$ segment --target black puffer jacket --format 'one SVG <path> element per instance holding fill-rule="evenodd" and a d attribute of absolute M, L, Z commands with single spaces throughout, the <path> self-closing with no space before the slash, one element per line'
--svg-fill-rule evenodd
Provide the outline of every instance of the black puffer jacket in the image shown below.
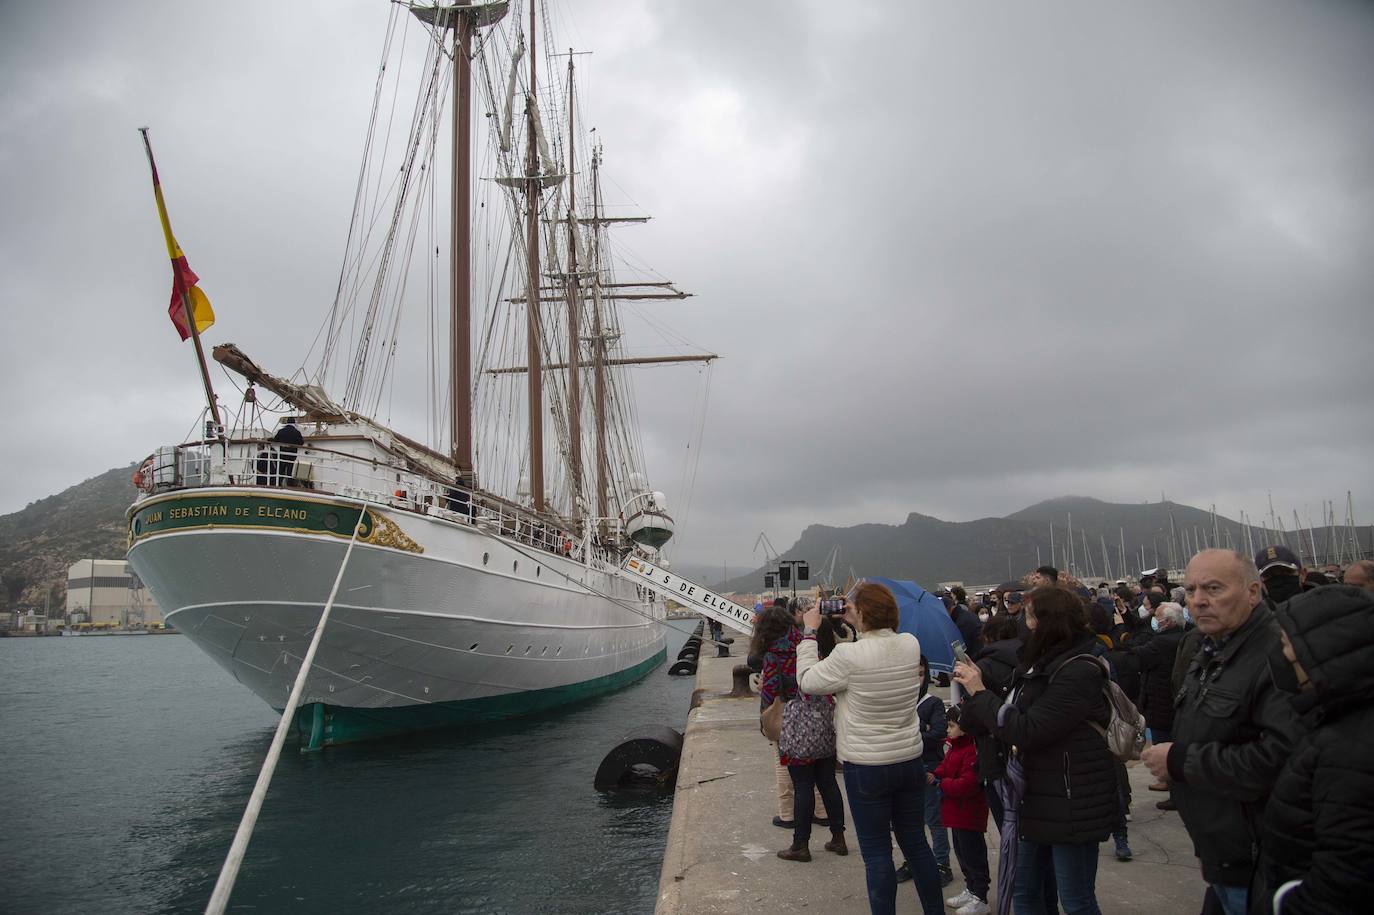
<path fill-rule="evenodd" d="M 1174 718 L 1173 691 L 1170 680 L 1178 648 L 1185 634 L 1182 628 L 1164 629 L 1140 646 L 1112 652 L 1111 657 L 1118 673 L 1118 682 L 1124 690 L 1129 675 L 1135 677 L 1139 685 L 1137 694 L 1128 693 L 1146 719 L 1147 726 L 1153 729 L 1171 730 Z"/>
<path fill-rule="evenodd" d="M 1076 655 L 1091 654 L 1095 635 L 1083 635 L 1072 647 L 1017 675 L 1013 686 L 1014 700 L 997 723 L 1003 701 L 986 689 L 964 702 L 970 714 L 1005 743 L 1016 747 L 1026 771 L 1026 792 L 1019 809 L 1019 837 L 1045 844 L 1083 844 L 1104 841 L 1117 824 L 1117 781 L 1113 759 L 1101 734 L 1090 726 L 1089 720 L 1105 725 L 1110 716 L 1103 693 L 1106 676 L 1097 660 L 1084 658 L 1065 663 Z"/>
<path fill-rule="evenodd" d="M 1000 703 L 1010 689 L 1014 674 L 1019 662 L 1018 653 L 1022 644 L 1021 638 L 1012 638 L 989 643 L 973 655 L 974 662 L 979 669 L 986 689 L 995 693 Z M 977 754 L 977 767 L 980 780 L 986 782 L 1000 778 L 1004 775 L 1006 747 L 977 719 L 970 716 L 962 720 L 962 730 L 974 737 Z"/>
<path fill-rule="evenodd" d="M 1374 896 L 1374 725 L 1374 595 L 1353 587 L 1332 585 L 1305 592 L 1277 608 L 1276 615 L 1312 685 L 1291 700 L 1312 729 L 1299 740 L 1276 782 L 1264 814 L 1259 872 L 1251 896 L 1252 912 L 1270 913 L 1274 891 L 1292 879 L 1303 882 L 1283 897 L 1283 915 L 1368 911 Z"/>
<path fill-rule="evenodd" d="M 1264 804 L 1303 727 L 1287 696 L 1275 687 L 1269 668 L 1269 657 L 1280 645 L 1271 608 L 1262 601 L 1253 611 L 1249 620 L 1227 639 L 1221 649 L 1210 657 L 1203 650 L 1194 655 L 1175 700 L 1175 718 L 1168 764 L 1172 795 L 1186 826 L 1207 882 L 1242 887 L 1249 885 L 1253 872 Z"/>

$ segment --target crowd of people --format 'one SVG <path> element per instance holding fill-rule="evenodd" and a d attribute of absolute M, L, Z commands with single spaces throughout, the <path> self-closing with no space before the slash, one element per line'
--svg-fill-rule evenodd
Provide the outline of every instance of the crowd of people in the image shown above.
<path fill-rule="evenodd" d="M 1374 561 L 1358 561 L 1336 576 L 1307 571 L 1291 550 L 1271 545 L 1252 558 L 1227 550 L 1205 550 L 1192 558 L 1180 585 L 1155 572 L 1130 585 L 1087 587 L 1049 566 L 1000 585 L 971 607 L 961 587 L 941 593 L 965 654 L 953 671 L 955 705 L 930 692 L 930 669 L 916 635 L 900 631 L 897 601 L 885 586 L 867 581 L 827 608 L 783 601 L 760 612 L 749 654 L 761 673 L 761 721 L 777 727 L 779 813 L 773 823 L 792 829 L 792 841 L 777 857 L 806 863 L 813 822 L 830 828 L 826 851 L 846 856 L 846 816 L 836 772 L 841 771 L 872 913 L 895 912 L 899 883 L 912 881 L 924 915 L 954 909 L 958 915 L 1038 915 L 1101 913 L 1096 887 L 1100 845 L 1112 837 L 1116 859 L 1129 862 L 1130 783 L 1126 763 L 1137 756 L 1153 776 L 1161 810 L 1178 812 L 1194 846 L 1207 891 L 1197 904 L 1204 915 L 1292 915 L 1362 911 L 1374 890 L 1374 731 Z M 994 882 L 985 837 L 989 816 L 998 828 L 1000 854 Z M 952 883 L 951 848 L 964 878 L 964 891 L 942 901 L 942 888 Z M 1124 740 L 1139 710 L 1149 742 L 1143 750 Z M 893 838 L 906 860 L 896 867 Z"/>

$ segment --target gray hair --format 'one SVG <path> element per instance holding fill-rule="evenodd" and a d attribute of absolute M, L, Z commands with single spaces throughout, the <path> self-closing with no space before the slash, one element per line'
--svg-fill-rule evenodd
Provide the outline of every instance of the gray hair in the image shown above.
<path fill-rule="evenodd" d="M 1172 601 L 1181 605 L 1186 601 L 1186 589 L 1180 586 L 1172 589 L 1170 593 L 1170 597 Z"/>
<path fill-rule="evenodd" d="M 1176 602 L 1163 602 L 1156 610 L 1156 615 L 1161 617 L 1169 622 L 1173 628 L 1181 628 L 1185 625 L 1186 619 L 1183 606 Z"/>
<path fill-rule="evenodd" d="M 1374 580 L 1374 560 L 1359 559 L 1352 563 L 1344 572 L 1348 572 L 1350 568 L 1359 568 L 1367 579 Z"/>

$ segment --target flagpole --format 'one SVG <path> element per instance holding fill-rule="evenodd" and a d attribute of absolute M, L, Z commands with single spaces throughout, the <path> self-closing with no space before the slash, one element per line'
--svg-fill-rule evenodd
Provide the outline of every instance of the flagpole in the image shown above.
<path fill-rule="evenodd" d="M 209 408 L 219 438 L 224 437 L 224 428 L 218 409 L 204 354 L 197 323 L 188 295 L 183 284 L 180 296 L 182 304 L 183 317 L 190 331 L 194 346 Z M 160 191 L 157 172 L 148 134 L 149 128 L 143 126 L 140 130 L 151 168 L 155 192 Z"/>

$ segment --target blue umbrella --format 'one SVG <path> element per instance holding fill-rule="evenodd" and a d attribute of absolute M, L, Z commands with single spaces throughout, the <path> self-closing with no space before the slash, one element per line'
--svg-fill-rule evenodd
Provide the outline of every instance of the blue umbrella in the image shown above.
<path fill-rule="evenodd" d="M 952 642 L 962 641 L 961 634 L 951 619 L 941 600 L 913 581 L 871 577 L 863 580 L 884 585 L 892 591 L 897 602 L 900 616 L 898 631 L 911 633 L 916 636 L 932 672 L 952 673 L 954 662 Z"/>

